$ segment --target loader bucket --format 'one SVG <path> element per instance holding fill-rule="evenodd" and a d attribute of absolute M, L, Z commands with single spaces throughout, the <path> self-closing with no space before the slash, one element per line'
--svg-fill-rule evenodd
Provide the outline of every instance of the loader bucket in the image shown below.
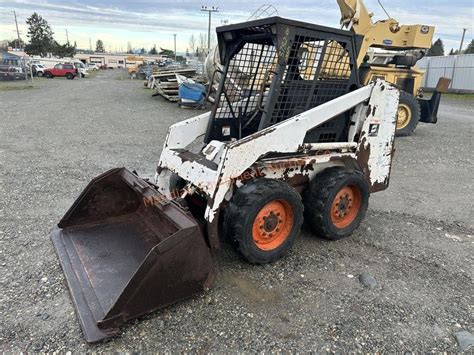
<path fill-rule="evenodd" d="M 89 184 L 53 231 L 51 236 L 67 281 L 75 308 L 87 342 L 95 342 L 117 334 L 121 324 L 130 319 L 135 318 L 188 297 L 210 286 L 215 276 L 215 272 L 209 249 L 196 220 L 184 209 L 174 202 L 165 199 L 148 183 L 126 169 L 121 168 L 112 170 L 96 178 Z M 152 196 L 161 198 L 159 203 L 148 203 Z"/>

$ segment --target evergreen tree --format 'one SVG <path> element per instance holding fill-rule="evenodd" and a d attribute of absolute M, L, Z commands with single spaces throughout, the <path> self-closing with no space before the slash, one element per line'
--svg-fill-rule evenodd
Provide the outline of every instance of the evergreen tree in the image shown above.
<path fill-rule="evenodd" d="M 20 40 L 16 39 L 12 40 L 13 41 L 8 41 L 7 46 L 7 47 L 18 48 L 25 48 L 25 43 L 20 37 Z"/>
<path fill-rule="evenodd" d="M 53 50 L 55 45 L 55 42 L 53 38 L 53 32 L 47 21 L 35 12 L 25 21 L 28 25 L 28 36 L 31 42 L 25 46 L 25 50 L 28 54 L 32 55 L 36 55 L 45 56 Z"/>
<path fill-rule="evenodd" d="M 169 58 L 174 58 L 174 51 L 168 49 L 160 48 L 160 53 L 158 54 L 165 56 Z"/>
<path fill-rule="evenodd" d="M 444 56 L 444 45 L 441 39 L 439 37 L 433 44 L 431 48 L 429 50 L 427 54 L 427 56 Z"/>
<path fill-rule="evenodd" d="M 464 52 L 464 54 L 474 54 L 474 38 L 470 43 L 467 48 Z"/>
<path fill-rule="evenodd" d="M 63 45 L 60 44 L 55 41 L 55 44 L 52 50 L 52 54 L 60 58 L 67 57 L 73 57 L 76 53 L 76 42 L 73 43 L 75 44 L 71 46 L 69 42 Z"/>
<path fill-rule="evenodd" d="M 155 44 L 149 52 L 149 54 L 155 55 L 158 54 L 157 49 L 156 51 L 156 46 Z"/>
<path fill-rule="evenodd" d="M 140 53 L 141 54 L 145 54 L 146 52 L 145 48 L 141 48 Z"/>
<path fill-rule="evenodd" d="M 105 49 L 104 44 L 102 40 L 98 39 L 96 43 L 96 52 L 101 53 L 105 53 Z"/>

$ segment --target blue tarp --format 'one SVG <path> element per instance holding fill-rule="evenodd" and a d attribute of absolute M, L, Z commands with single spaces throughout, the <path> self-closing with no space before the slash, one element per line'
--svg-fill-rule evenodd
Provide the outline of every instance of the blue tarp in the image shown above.
<path fill-rule="evenodd" d="M 179 87 L 179 97 L 180 99 L 191 100 L 196 102 L 200 102 L 205 96 L 206 94 L 206 90 L 204 85 L 197 83 L 181 83 Z"/>

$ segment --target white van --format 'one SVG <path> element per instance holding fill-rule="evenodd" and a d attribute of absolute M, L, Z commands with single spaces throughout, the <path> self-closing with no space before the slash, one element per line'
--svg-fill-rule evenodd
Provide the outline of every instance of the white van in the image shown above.
<path fill-rule="evenodd" d="M 82 78 L 89 75 L 87 68 L 83 62 L 77 61 L 78 62 L 74 62 L 74 66 L 76 67 L 78 71 L 81 75 Z"/>

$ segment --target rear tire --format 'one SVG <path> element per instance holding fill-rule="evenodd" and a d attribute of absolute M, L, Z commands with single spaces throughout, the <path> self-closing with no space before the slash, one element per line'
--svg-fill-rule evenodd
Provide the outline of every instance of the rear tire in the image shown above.
<path fill-rule="evenodd" d="M 47 72 L 44 74 L 46 78 L 51 79 L 53 78 L 53 76 L 51 72 Z"/>
<path fill-rule="evenodd" d="M 228 238 L 234 241 L 238 250 L 250 263 L 261 264 L 272 262 L 280 258 L 291 248 L 300 232 L 303 219 L 303 207 L 300 195 L 290 186 L 285 182 L 269 179 L 257 179 L 239 188 L 229 204 L 225 219 L 225 233 Z"/>
<path fill-rule="evenodd" d="M 66 78 L 69 80 L 73 80 L 74 79 L 74 75 L 70 73 L 66 73 Z"/>
<path fill-rule="evenodd" d="M 419 103 L 417 99 L 412 95 L 404 91 L 400 91 L 400 99 L 398 111 L 397 121 L 396 136 L 400 137 L 407 136 L 411 135 L 416 128 L 420 119 L 421 115 L 421 111 Z"/>
<path fill-rule="evenodd" d="M 304 193 L 305 219 L 313 233 L 323 238 L 331 240 L 338 240 L 350 236 L 360 225 L 365 216 L 368 207 L 369 193 L 369 188 L 366 180 L 364 176 L 360 171 L 338 167 L 327 169 L 320 173 L 313 179 Z"/>

